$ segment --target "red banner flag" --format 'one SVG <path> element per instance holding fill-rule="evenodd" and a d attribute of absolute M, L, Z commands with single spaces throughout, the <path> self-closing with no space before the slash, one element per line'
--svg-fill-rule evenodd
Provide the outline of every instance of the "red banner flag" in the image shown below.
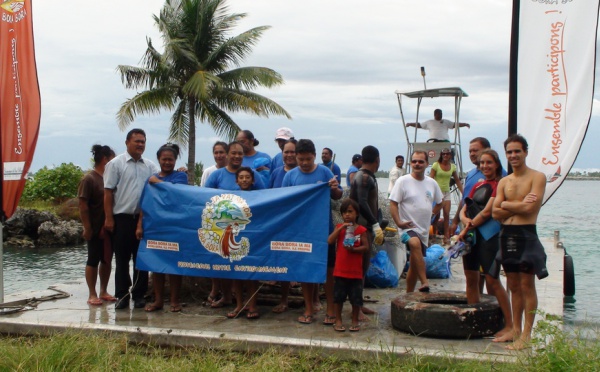
<path fill-rule="evenodd" d="M 2 172 L 2 208 L 6 218 L 10 217 L 16 209 L 26 181 L 26 176 L 32 161 L 39 131 L 41 108 L 40 95 L 36 68 L 31 7 L 31 0 L 0 0 L 1 21 L 0 28 L 0 137 Z"/>

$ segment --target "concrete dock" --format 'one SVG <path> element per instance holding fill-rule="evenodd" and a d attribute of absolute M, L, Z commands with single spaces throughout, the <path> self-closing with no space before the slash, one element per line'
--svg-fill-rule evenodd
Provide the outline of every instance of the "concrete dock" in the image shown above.
<path fill-rule="evenodd" d="M 414 354 L 438 356 L 454 355 L 455 357 L 500 360 L 512 360 L 516 354 L 505 349 L 505 344 L 494 344 L 489 339 L 455 340 L 426 338 L 400 332 L 392 328 L 390 317 L 391 300 L 398 296 L 405 287 L 405 281 L 401 280 L 398 289 L 365 289 L 365 295 L 377 302 L 365 304 L 378 314 L 368 316 L 371 320 L 361 323 L 361 332 L 335 332 L 331 326 L 321 325 L 325 314 L 324 310 L 316 315 L 316 321 L 308 326 L 295 321 L 304 309 L 291 309 L 282 314 L 272 313 L 271 307 L 261 306 L 259 320 L 248 320 L 244 316 L 231 320 L 224 315 L 233 308 L 212 309 L 199 303 L 188 303 L 180 313 L 170 313 L 166 305 L 164 310 L 148 313 L 141 309 L 115 310 L 114 303 L 106 303 L 100 307 L 87 305 L 87 289 L 82 276 L 82 281 L 60 284 L 55 287 L 70 294 L 68 298 L 42 302 L 33 309 L 0 316 L 0 332 L 6 334 L 28 335 L 48 333 L 72 329 L 84 331 L 126 333 L 131 341 L 153 344 L 185 346 L 193 345 L 227 349 L 256 350 L 272 347 L 295 350 L 306 348 L 328 354 L 335 353 L 352 358 L 367 358 L 380 353 L 394 353 L 400 355 L 410 355 Z M 563 310 L 563 251 L 549 240 L 543 241 L 548 257 L 549 278 L 536 282 L 539 301 L 539 309 L 547 313 L 562 316 Z M 452 260 L 453 278 L 430 280 L 432 292 L 447 291 L 464 291 L 465 284 L 461 260 Z M 29 298 L 55 294 L 51 289 L 6 296 L 5 303 Z M 350 307 L 347 303 L 344 307 L 344 323 L 348 329 L 350 322 Z M 108 288 L 113 286 L 112 278 Z"/>

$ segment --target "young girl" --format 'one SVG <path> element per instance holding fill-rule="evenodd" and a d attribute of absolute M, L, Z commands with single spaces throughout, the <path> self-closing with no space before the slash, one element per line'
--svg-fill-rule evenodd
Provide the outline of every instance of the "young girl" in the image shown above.
<path fill-rule="evenodd" d="M 227 314 L 227 317 L 231 319 L 235 318 L 244 310 L 243 295 L 243 286 L 246 284 L 249 296 L 252 296 L 248 302 L 248 311 L 246 315 L 247 319 L 258 319 L 260 315 L 257 305 L 256 297 L 257 285 L 257 281 L 253 280 L 233 280 L 233 288 L 236 298 L 236 308 L 231 312 Z M 253 189 L 254 177 L 254 173 L 252 169 L 248 167 L 240 167 L 236 172 L 236 182 L 242 191 L 250 191 Z"/>
<path fill-rule="evenodd" d="M 336 315 L 334 330 L 341 332 L 345 331 L 342 321 L 342 312 L 343 304 L 348 296 L 352 308 L 352 324 L 349 331 L 359 331 L 359 312 L 363 304 L 363 254 L 369 249 L 367 237 L 366 228 L 356 223 L 359 215 L 359 206 L 353 199 L 345 199 L 342 203 L 340 209 L 344 223 L 338 224 L 327 240 L 329 245 L 337 242 L 336 258 L 333 275 L 335 280 L 334 289 L 334 307 Z"/>
<path fill-rule="evenodd" d="M 240 189 L 244 191 L 248 191 L 253 190 L 254 177 L 254 173 L 251 168 L 247 167 L 240 167 L 236 172 L 236 182 L 240 188 Z"/>

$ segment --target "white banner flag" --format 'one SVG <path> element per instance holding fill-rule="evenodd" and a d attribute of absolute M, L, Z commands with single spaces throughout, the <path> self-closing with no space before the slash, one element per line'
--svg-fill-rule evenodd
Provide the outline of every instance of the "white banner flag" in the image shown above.
<path fill-rule="evenodd" d="M 552 195 L 564 180 L 574 163 L 587 130 L 591 114 L 594 88 L 597 25 L 599 4 L 599 0 L 521 0 L 520 5 L 517 96 L 517 131 L 529 141 L 529 151 L 527 162 L 528 166 L 544 173 L 548 181 L 544 202 Z"/>

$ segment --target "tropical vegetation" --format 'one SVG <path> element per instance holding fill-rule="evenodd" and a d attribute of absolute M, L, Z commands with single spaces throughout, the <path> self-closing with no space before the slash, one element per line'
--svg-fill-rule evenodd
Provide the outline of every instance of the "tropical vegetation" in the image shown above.
<path fill-rule="evenodd" d="M 195 179 L 196 120 L 207 124 L 219 135 L 231 140 L 236 136 L 240 129 L 230 113 L 242 112 L 263 117 L 271 115 L 281 115 L 292 118 L 280 105 L 268 98 L 252 91 L 261 87 L 270 88 L 283 84 L 283 77 L 274 70 L 264 67 L 242 67 L 241 64 L 250 53 L 268 26 L 257 27 L 233 36 L 229 36 L 236 25 L 246 14 L 229 13 L 225 0 L 166 0 L 159 16 L 154 15 L 154 21 L 163 38 L 164 52 L 157 51 L 151 39 L 147 37 L 147 49 L 141 61 L 142 67 L 121 65 L 117 69 L 126 88 L 142 90 L 124 102 L 117 113 L 118 124 L 122 130 L 130 125 L 138 114 L 155 114 L 163 110 L 173 111 L 171 118 L 169 140 L 188 146 L 188 160 L 187 165 L 190 183 Z"/>
<path fill-rule="evenodd" d="M 45 166 L 33 174 L 28 177 L 21 199 L 22 202 L 28 202 L 41 201 L 56 204 L 60 203 L 77 196 L 78 185 L 84 174 L 83 170 L 78 166 L 71 163 L 63 163 L 56 167 L 49 168 Z"/>

